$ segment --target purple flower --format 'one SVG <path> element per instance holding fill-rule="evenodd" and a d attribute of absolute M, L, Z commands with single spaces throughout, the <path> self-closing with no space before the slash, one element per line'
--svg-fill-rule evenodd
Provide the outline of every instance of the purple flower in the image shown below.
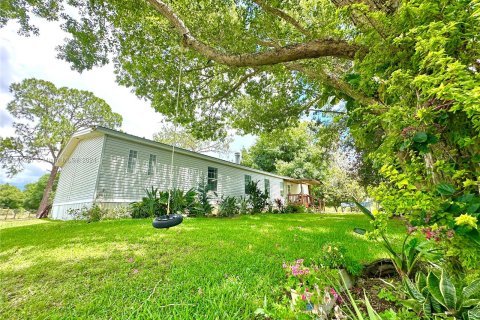
<path fill-rule="evenodd" d="M 304 261 L 304 259 L 299 259 L 297 260 L 296 261 L 297 264 L 302 264 Z"/>

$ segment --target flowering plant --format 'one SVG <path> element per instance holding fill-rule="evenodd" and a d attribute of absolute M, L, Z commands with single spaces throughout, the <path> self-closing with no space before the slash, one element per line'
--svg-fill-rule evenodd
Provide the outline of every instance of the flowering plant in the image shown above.
<path fill-rule="evenodd" d="M 327 286 L 321 289 L 325 283 L 331 282 L 324 277 L 328 277 L 329 269 L 322 269 L 315 265 L 309 267 L 304 265 L 304 259 L 299 259 L 291 263 L 283 263 L 282 267 L 285 271 L 287 278 L 286 288 L 291 296 L 291 305 L 294 310 L 298 310 L 310 312 L 314 314 L 322 316 L 325 318 L 328 311 L 333 305 L 343 303 L 341 296 L 334 289 Z"/>

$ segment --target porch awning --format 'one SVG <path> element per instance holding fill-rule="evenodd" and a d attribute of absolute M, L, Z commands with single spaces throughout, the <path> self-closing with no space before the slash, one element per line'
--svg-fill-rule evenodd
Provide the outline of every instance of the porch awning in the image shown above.
<path fill-rule="evenodd" d="M 321 181 L 314 179 L 285 179 L 285 181 L 297 184 L 315 185 L 321 185 L 322 183 Z"/>

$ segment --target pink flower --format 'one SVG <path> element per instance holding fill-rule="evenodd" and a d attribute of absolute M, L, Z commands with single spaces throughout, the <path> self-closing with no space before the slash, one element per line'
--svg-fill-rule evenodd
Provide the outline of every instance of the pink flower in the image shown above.
<path fill-rule="evenodd" d="M 136 274 L 140 271 L 137 269 L 133 269 L 132 272 L 134 274 Z"/>
<path fill-rule="evenodd" d="M 133 263 L 134 261 L 135 260 L 131 257 L 126 260 L 130 263 Z"/>
<path fill-rule="evenodd" d="M 297 260 L 296 261 L 297 264 L 302 264 L 304 261 L 304 259 L 299 259 Z"/>
<path fill-rule="evenodd" d="M 301 298 L 302 300 L 306 300 L 306 295 L 302 294 Z"/>
<path fill-rule="evenodd" d="M 284 268 L 284 269 L 288 267 L 286 263 L 285 262 L 282 264 L 282 268 Z"/>

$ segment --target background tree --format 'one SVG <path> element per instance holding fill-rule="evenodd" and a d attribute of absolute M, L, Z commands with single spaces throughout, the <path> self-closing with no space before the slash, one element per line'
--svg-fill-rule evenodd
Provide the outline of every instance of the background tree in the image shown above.
<path fill-rule="evenodd" d="M 296 127 L 283 130 L 274 130 L 268 133 L 263 133 L 259 135 L 255 144 L 248 149 L 242 149 L 242 164 L 248 166 L 258 169 L 297 178 L 302 178 L 323 179 L 331 155 L 331 151 L 333 136 L 329 137 L 325 141 L 323 135 L 318 133 L 322 131 L 318 127 L 323 125 L 309 121 L 303 121 Z"/>
<path fill-rule="evenodd" d="M 7 184 L 3 184 L 1 185 L 0 186 L 0 208 L 16 209 L 22 207 L 24 199 L 24 195 L 21 190 L 16 187 L 12 185 Z"/>
<path fill-rule="evenodd" d="M 36 211 L 39 207 L 50 176 L 49 174 L 44 174 L 46 175 L 41 176 L 37 181 L 32 183 L 26 184 L 23 192 L 24 196 L 24 200 L 23 205 L 24 208 L 30 210 L 34 210 Z M 56 178 L 55 178 L 53 186 L 49 196 L 49 204 L 53 201 L 60 174 L 57 174 Z"/>
<path fill-rule="evenodd" d="M 14 175 L 23 169 L 24 164 L 36 161 L 46 162 L 51 165 L 51 170 L 37 213 L 37 217 L 45 217 L 49 198 L 59 168 L 55 165 L 59 156 L 72 134 L 81 129 L 96 125 L 114 128 L 121 126 L 122 118 L 119 114 L 112 112 L 110 106 L 103 100 L 94 96 L 91 92 L 63 87 L 59 88 L 47 81 L 35 79 L 26 79 L 20 83 L 12 84 L 10 90 L 14 97 L 12 101 L 7 105 L 7 109 L 15 119 L 13 123 L 15 130 L 15 137 L 0 137 L 0 162 L 10 175 Z"/>
<path fill-rule="evenodd" d="M 177 129 L 172 123 L 162 122 L 162 128 L 159 132 L 154 134 L 153 139 L 156 141 L 182 148 L 192 151 L 202 153 L 216 153 L 220 155 L 226 155 L 230 153 L 230 145 L 233 141 L 233 137 L 230 135 L 221 136 L 216 139 L 208 139 L 204 140 L 196 137 L 186 128 L 177 125 Z"/>

